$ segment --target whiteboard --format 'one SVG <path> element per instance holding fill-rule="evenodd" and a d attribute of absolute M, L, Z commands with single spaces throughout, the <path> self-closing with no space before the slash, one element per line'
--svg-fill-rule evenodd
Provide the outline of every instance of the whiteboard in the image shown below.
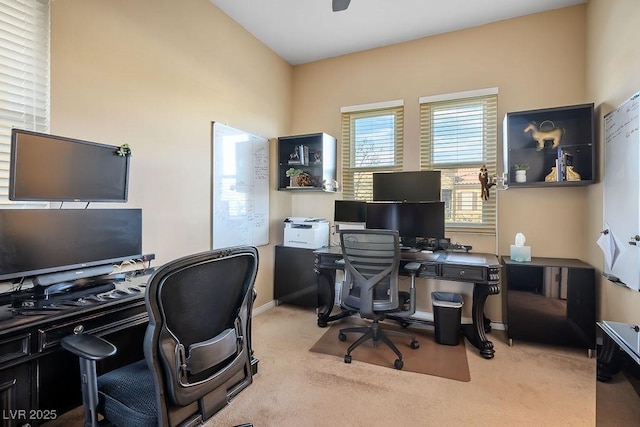
<path fill-rule="evenodd" d="M 216 249 L 241 245 L 259 246 L 268 244 L 269 208 L 269 148 L 267 139 L 214 122 L 212 126 L 213 165 L 212 182 L 212 249 Z"/>
<path fill-rule="evenodd" d="M 640 242 L 634 238 L 640 234 L 640 156 L 639 107 L 640 93 L 637 93 L 619 107 L 606 115 L 604 119 L 605 141 L 604 178 L 603 192 L 604 224 L 602 234 L 598 242 L 605 253 L 604 274 L 613 282 L 625 285 L 638 291 L 640 287 Z M 610 257 L 606 255 L 608 250 Z"/>

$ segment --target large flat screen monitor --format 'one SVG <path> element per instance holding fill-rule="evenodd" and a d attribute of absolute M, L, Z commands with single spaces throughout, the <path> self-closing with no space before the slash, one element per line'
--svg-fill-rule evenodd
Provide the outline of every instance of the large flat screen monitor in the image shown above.
<path fill-rule="evenodd" d="M 118 147 L 92 142 L 17 129 L 12 129 L 9 183 L 9 199 L 17 201 L 63 201 L 102 202 L 126 202 L 128 194 L 129 168 L 130 157 L 117 155 Z"/>
<path fill-rule="evenodd" d="M 399 203 L 387 202 L 371 202 L 367 204 L 366 228 L 371 229 L 385 229 L 398 230 L 400 237 L 406 240 L 425 239 L 433 238 L 438 239 L 443 239 L 445 234 L 444 215 L 444 202 Z"/>
<path fill-rule="evenodd" d="M 373 201 L 380 201 L 421 202 L 428 201 L 441 201 L 441 171 L 407 171 L 405 172 L 373 173 Z"/>
<path fill-rule="evenodd" d="M 4 281 L 12 279 L 116 263 L 142 257 L 142 216 L 141 209 L 0 209 L 0 280 Z"/>

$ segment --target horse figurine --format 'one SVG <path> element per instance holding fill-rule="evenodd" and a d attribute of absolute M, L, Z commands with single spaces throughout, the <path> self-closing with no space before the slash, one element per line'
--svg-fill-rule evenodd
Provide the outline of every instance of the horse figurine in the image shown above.
<path fill-rule="evenodd" d="M 560 128 L 555 128 L 555 125 L 551 121 L 546 121 L 541 123 L 540 128 L 536 127 L 535 122 L 531 122 L 524 130 L 524 132 L 532 131 L 532 137 L 537 143 L 537 151 L 544 149 L 545 141 L 549 140 L 552 141 L 552 148 L 556 148 L 560 143 L 561 138 L 564 133 L 564 129 Z M 542 128 L 545 123 L 551 123 L 552 128 L 548 130 L 542 130 Z"/>

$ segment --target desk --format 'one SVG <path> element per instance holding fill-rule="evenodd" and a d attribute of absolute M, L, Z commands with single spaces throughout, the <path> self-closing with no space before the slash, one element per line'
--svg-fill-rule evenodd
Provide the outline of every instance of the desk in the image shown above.
<path fill-rule="evenodd" d="M 409 262 L 418 262 L 422 265 L 417 277 L 473 283 L 472 325 L 462 325 L 465 336 L 479 351 L 482 356 L 488 359 L 493 358 L 495 352 L 492 342 L 487 339 L 485 333 L 490 331 L 490 321 L 484 315 L 484 309 L 486 298 L 490 295 L 500 294 L 500 264 L 497 257 L 491 254 L 473 253 L 439 252 L 434 253 L 408 252 L 402 251 L 401 256 L 400 274 L 404 275 L 402 266 Z M 315 271 L 318 277 L 318 292 L 319 296 L 318 327 L 326 327 L 329 322 L 338 320 L 354 313 L 349 311 L 343 311 L 335 315 L 331 315 L 335 300 L 335 282 L 336 270 L 343 268 L 335 262 L 342 259 L 342 252 L 340 246 L 332 246 L 314 251 L 315 259 Z"/>

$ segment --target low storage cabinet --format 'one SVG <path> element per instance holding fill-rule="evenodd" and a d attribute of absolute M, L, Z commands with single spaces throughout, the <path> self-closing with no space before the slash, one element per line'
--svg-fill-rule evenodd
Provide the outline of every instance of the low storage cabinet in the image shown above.
<path fill-rule="evenodd" d="M 595 347 L 595 271 L 593 267 L 577 259 L 546 258 L 532 257 L 531 262 L 517 262 L 504 255 L 501 262 L 505 265 L 503 283 L 503 313 L 509 344 L 518 339 L 549 344 L 585 348 L 590 354 Z"/>

